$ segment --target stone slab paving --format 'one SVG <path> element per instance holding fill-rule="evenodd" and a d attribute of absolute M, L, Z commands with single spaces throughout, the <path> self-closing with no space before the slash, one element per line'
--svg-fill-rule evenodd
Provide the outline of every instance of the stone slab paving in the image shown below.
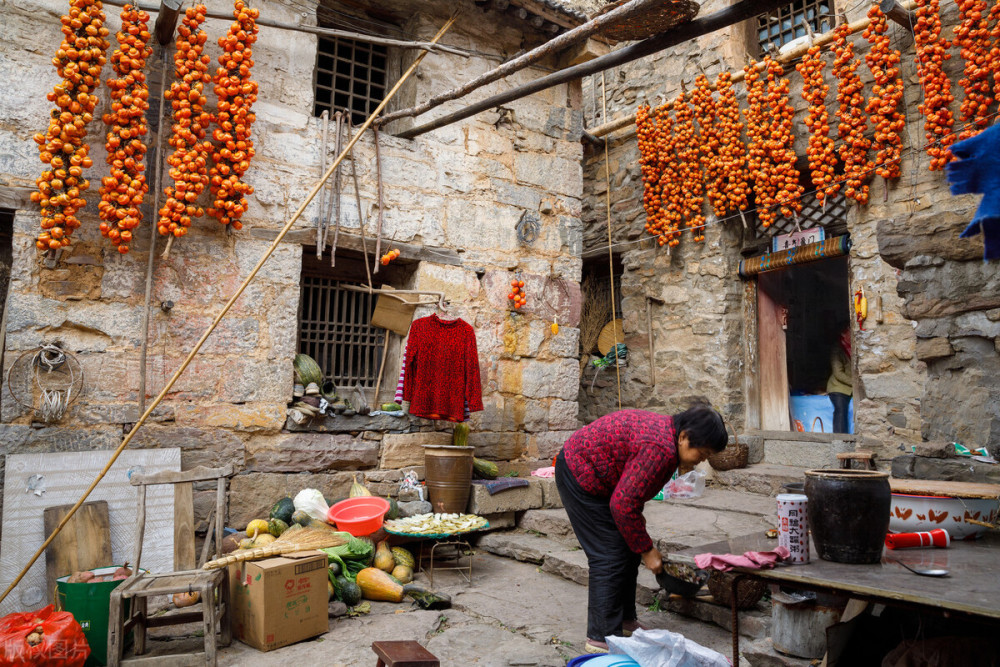
<path fill-rule="evenodd" d="M 746 468 L 727 471 L 714 471 L 713 484 L 717 487 L 725 487 L 731 490 L 772 497 L 782 492 L 782 485 L 791 482 L 804 482 L 804 468 L 770 463 L 754 464 Z"/>
<path fill-rule="evenodd" d="M 263 654 L 239 642 L 220 651 L 219 664 L 225 666 L 250 665 L 322 665 L 348 667 L 374 664 L 376 658 L 370 648 L 372 641 L 400 639 L 418 640 L 440 659 L 442 665 L 474 665 L 488 667 L 527 665 L 562 667 L 570 658 L 581 654 L 585 638 L 587 589 L 561 577 L 550 575 L 537 565 L 494 556 L 480 551 L 475 560 L 473 585 L 468 585 L 455 572 L 442 572 L 438 578 L 439 589 L 453 596 L 454 608 L 442 611 L 425 611 L 412 608 L 409 604 L 372 603 L 372 613 L 355 618 L 331 619 L 328 634 Z M 640 620 L 649 627 L 670 629 L 728 656 L 731 639 L 727 631 L 665 611 L 654 611 L 639 607 Z"/>

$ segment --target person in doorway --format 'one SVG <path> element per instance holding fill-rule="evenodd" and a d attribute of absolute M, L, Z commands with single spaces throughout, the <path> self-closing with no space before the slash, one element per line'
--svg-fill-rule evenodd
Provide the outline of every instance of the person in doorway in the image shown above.
<path fill-rule="evenodd" d="M 636 616 L 635 593 L 639 562 L 656 574 L 663 570 L 662 558 L 648 534 L 642 513 L 645 502 L 653 498 L 678 467 L 684 472 L 726 447 L 728 436 L 723 417 L 708 404 L 698 403 L 674 416 L 633 409 L 611 413 L 578 430 L 566 442 L 555 461 L 555 480 L 561 498 L 577 538 L 587 556 L 589 568 L 587 639 L 585 647 L 588 653 L 603 653 L 609 650 L 604 638 L 613 635 L 629 635 L 640 626 Z"/>
<path fill-rule="evenodd" d="M 834 347 L 831 357 L 831 374 L 827 384 L 827 392 L 833 404 L 834 411 L 833 422 L 833 433 L 848 433 L 848 412 L 853 390 L 851 351 L 851 332 L 849 327 L 845 327 L 840 336 L 838 342 Z"/>

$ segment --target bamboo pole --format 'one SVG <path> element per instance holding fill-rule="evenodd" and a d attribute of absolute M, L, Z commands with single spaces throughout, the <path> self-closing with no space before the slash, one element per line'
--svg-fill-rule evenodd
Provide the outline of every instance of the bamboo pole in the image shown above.
<path fill-rule="evenodd" d="M 559 52 L 572 45 L 587 39 L 609 25 L 613 25 L 630 18 L 649 8 L 662 4 L 663 0 L 632 0 L 607 13 L 597 17 L 475 78 L 462 85 L 435 96 L 421 104 L 386 115 L 378 121 L 377 125 L 381 126 L 398 119 L 420 115 L 446 102 L 462 97 L 483 86 L 515 73 L 548 56 Z"/>
<path fill-rule="evenodd" d="M 423 51 L 416 58 L 357 132 L 319 181 L 312 188 L 305 199 L 281 230 L 278 235 L 250 273 L 226 304 L 158 395 L 141 416 L 114 452 L 106 465 L 80 498 L 67 513 L 0 597 L 1 603 L 18 584 L 91 493 L 101 481 L 147 419 L 164 398 L 189 365 L 202 346 L 276 249 L 283 238 L 302 214 L 326 181 L 358 140 L 403 84 L 416 69 L 428 51 Z M 452 15 L 433 38 L 431 43 L 436 43 L 456 21 L 457 13 Z"/>
<path fill-rule="evenodd" d="M 810 47 L 814 45 L 824 47 L 835 40 L 834 31 L 829 31 L 818 36 L 812 43 L 808 43 L 775 58 L 776 62 L 785 66 L 804 56 Z M 586 130 L 592 136 L 599 138 L 616 131 L 632 126 L 632 131 L 621 138 L 629 136 L 634 133 L 634 115 L 628 115 Z M 863 31 L 869 26 L 871 20 L 864 18 L 849 25 L 851 34 Z M 733 73 L 730 81 L 735 84 L 744 80 L 746 72 L 742 69 Z M 902 9 L 909 11 L 916 7 L 916 2 L 912 0 L 904 0 L 900 5 Z M 753 63 L 756 69 L 763 71 L 763 62 Z M 716 86 L 712 84 L 709 89 L 715 90 Z"/>

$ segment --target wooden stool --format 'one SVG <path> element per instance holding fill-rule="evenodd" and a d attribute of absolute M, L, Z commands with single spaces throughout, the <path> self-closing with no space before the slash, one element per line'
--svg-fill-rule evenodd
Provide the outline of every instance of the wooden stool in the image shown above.
<path fill-rule="evenodd" d="M 837 453 L 836 457 L 840 463 L 841 469 L 852 469 L 852 461 L 858 461 L 861 465 L 862 469 L 872 470 L 876 470 L 875 456 L 874 452 L 863 450 L 862 451 Z"/>
<path fill-rule="evenodd" d="M 376 667 L 440 667 L 440 661 L 426 649 L 416 641 L 407 640 L 403 641 L 378 641 L 372 643 L 372 649 L 379 658 Z"/>

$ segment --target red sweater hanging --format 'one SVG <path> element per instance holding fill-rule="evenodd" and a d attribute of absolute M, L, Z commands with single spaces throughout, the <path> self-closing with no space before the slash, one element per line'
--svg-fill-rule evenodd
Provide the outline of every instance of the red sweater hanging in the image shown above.
<path fill-rule="evenodd" d="M 461 319 L 450 321 L 442 320 L 436 314 L 415 320 L 410 327 L 405 357 L 406 373 L 404 379 L 403 398 L 410 402 L 409 412 L 414 416 L 458 422 L 463 421 L 466 400 L 470 412 L 483 410 L 481 382 L 475 333 L 471 325 Z"/>

